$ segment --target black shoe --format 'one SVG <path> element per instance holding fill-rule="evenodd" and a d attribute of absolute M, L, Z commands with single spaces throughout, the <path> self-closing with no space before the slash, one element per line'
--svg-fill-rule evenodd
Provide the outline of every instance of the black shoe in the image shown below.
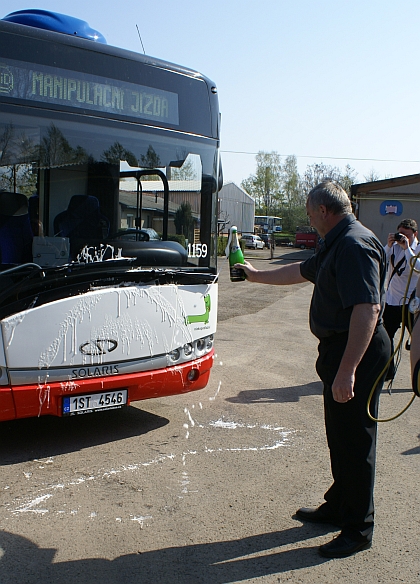
<path fill-rule="evenodd" d="M 341 533 L 339 535 L 329 542 L 319 547 L 319 554 L 324 557 L 331 558 L 341 558 L 350 556 L 360 551 L 365 550 L 370 548 L 372 544 L 371 540 L 361 539 L 354 539 Z"/>
<path fill-rule="evenodd" d="M 331 524 L 336 526 L 340 526 L 340 522 L 338 518 L 324 509 L 322 504 L 319 508 L 301 508 L 296 512 L 296 516 L 300 519 L 304 521 L 315 523 L 320 523 Z"/>

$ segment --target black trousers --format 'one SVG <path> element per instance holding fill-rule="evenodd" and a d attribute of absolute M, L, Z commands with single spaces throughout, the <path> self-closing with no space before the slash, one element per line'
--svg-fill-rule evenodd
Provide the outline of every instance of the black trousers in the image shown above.
<path fill-rule="evenodd" d="M 402 323 L 402 312 L 403 306 L 395 306 L 386 304 L 383 317 L 384 322 L 384 326 L 389 336 L 391 343 L 391 355 L 394 351 L 394 344 L 393 340 L 396 333 Z M 405 327 L 409 332 L 412 330 L 413 322 L 413 314 L 408 310 L 408 306 L 406 304 L 405 311 Z M 387 378 L 392 379 L 395 375 L 395 368 L 394 359 L 390 362 Z"/>
<path fill-rule="evenodd" d="M 374 522 L 374 505 L 373 496 L 375 473 L 376 445 L 377 424 L 367 415 L 367 401 L 373 386 L 386 365 L 390 355 L 390 340 L 384 328 L 381 324 L 376 330 L 369 346 L 356 371 L 354 398 L 346 403 L 338 403 L 333 399 L 331 387 L 340 363 L 347 341 L 347 333 L 339 334 L 319 341 L 319 355 L 316 366 L 319 375 L 324 384 L 324 408 L 326 432 L 330 455 L 333 483 L 324 496 L 326 502 L 332 513 L 338 517 L 342 526 L 343 532 L 357 538 L 372 538 Z M 370 408 L 371 415 L 377 419 L 380 392 L 383 384 L 384 372 L 372 397 Z"/>

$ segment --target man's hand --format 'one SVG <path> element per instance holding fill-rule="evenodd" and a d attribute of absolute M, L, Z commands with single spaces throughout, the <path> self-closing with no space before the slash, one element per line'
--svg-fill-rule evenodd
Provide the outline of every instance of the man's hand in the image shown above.
<path fill-rule="evenodd" d="M 395 242 L 404 250 L 406 250 L 409 246 L 409 241 L 407 237 L 403 234 L 400 234 L 402 238 Z"/>
<path fill-rule="evenodd" d="M 388 247 L 391 248 L 395 241 L 395 235 L 394 233 L 390 233 L 388 234 L 387 243 Z"/>
<path fill-rule="evenodd" d="M 400 233 L 401 239 L 397 240 L 396 241 L 395 234 L 396 233 L 390 233 L 389 232 L 387 241 L 388 247 L 390 247 L 391 248 L 394 243 L 397 243 L 402 249 L 406 250 L 409 246 L 410 243 L 407 237 L 402 233 Z"/>
<path fill-rule="evenodd" d="M 353 391 L 355 379 L 355 374 L 350 372 L 349 373 L 345 373 L 339 370 L 334 380 L 332 387 L 332 392 L 334 400 L 340 403 L 345 403 L 354 397 L 354 391 Z"/>
<path fill-rule="evenodd" d="M 243 264 L 239 263 L 235 264 L 234 268 L 240 269 L 244 271 L 246 276 L 246 279 L 252 282 L 258 281 L 256 277 L 256 273 L 257 275 L 259 271 L 251 265 L 246 259 Z"/>

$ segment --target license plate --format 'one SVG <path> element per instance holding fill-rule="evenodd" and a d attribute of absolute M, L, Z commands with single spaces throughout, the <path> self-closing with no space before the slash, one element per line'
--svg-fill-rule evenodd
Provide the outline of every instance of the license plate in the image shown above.
<path fill-rule="evenodd" d="M 63 415 L 73 415 L 91 413 L 102 410 L 118 409 L 127 404 L 127 389 L 114 391 L 66 397 L 63 398 Z"/>

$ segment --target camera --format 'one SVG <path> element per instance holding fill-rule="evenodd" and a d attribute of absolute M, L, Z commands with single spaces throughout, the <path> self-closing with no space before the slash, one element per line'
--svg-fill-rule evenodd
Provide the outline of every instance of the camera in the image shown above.
<path fill-rule="evenodd" d="M 400 241 L 402 240 L 404 236 L 400 233 L 398 232 L 394 234 L 394 237 L 395 241 Z"/>

